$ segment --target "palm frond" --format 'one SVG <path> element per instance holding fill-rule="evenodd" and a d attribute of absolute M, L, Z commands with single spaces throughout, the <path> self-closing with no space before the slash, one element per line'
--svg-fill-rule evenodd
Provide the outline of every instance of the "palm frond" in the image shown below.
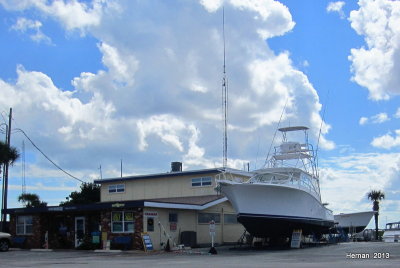
<path fill-rule="evenodd" d="M 379 201 L 383 199 L 385 199 L 385 195 L 383 191 L 377 190 L 372 190 L 371 192 L 367 193 L 367 198 L 371 200 L 372 201 Z"/>

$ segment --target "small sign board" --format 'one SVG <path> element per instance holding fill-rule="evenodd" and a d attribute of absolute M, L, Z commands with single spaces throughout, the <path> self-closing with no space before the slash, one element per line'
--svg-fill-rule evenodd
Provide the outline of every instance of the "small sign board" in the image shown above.
<path fill-rule="evenodd" d="M 171 222 L 170 225 L 170 231 L 176 231 L 177 229 L 177 223 L 175 222 Z"/>
<path fill-rule="evenodd" d="M 302 231 L 301 229 L 296 229 L 298 230 L 293 230 L 291 241 L 291 248 L 300 248 L 301 241 Z"/>
<path fill-rule="evenodd" d="M 142 233 L 142 239 L 145 252 L 153 250 L 154 248 L 149 234 L 145 233 Z"/>
<path fill-rule="evenodd" d="M 210 220 L 209 227 L 209 231 L 211 236 L 215 236 L 215 222 L 213 219 L 211 222 Z"/>

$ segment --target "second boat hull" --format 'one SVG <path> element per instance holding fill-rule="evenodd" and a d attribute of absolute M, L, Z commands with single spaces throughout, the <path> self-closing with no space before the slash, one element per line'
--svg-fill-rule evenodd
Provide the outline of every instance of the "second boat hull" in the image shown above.
<path fill-rule="evenodd" d="M 364 211 L 366 212 L 362 212 L 350 213 L 334 215 L 334 219 L 337 224 L 337 227 L 343 229 L 345 232 L 350 233 L 357 233 L 363 231 L 369 223 L 371 219 L 376 212 L 372 211 Z"/>

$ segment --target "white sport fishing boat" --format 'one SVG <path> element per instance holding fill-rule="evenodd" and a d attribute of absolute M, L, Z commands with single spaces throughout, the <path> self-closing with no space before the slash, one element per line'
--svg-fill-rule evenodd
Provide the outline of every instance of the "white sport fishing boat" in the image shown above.
<path fill-rule="evenodd" d="M 240 182 L 227 173 L 222 173 L 218 179 L 220 191 L 226 195 L 237 213 L 237 219 L 246 229 L 249 233 L 256 237 L 268 237 L 272 238 L 290 236 L 294 230 L 301 229 L 303 234 L 310 234 L 321 235 L 328 232 L 334 225 L 333 213 L 321 201 L 316 156 L 312 145 L 308 143 L 308 128 L 303 126 L 289 127 L 279 129 L 283 136 L 283 140 L 280 146 L 275 147 L 275 151 L 269 160 L 266 168 L 254 171 L 254 175 L 246 182 Z M 305 143 L 288 141 L 288 135 L 298 137 L 299 132 L 303 132 Z"/>
<path fill-rule="evenodd" d="M 341 228 L 342 229 L 347 233 L 358 233 L 363 231 L 369 223 L 371 219 L 376 212 L 372 211 L 364 211 L 366 212 L 345 213 L 337 214 L 339 215 L 334 215 L 334 220 L 336 225 L 337 223 L 337 228 Z"/>
<path fill-rule="evenodd" d="M 400 222 L 391 222 L 393 223 L 388 223 L 386 224 L 386 228 L 382 237 L 384 242 L 396 242 L 396 243 L 400 242 Z"/>

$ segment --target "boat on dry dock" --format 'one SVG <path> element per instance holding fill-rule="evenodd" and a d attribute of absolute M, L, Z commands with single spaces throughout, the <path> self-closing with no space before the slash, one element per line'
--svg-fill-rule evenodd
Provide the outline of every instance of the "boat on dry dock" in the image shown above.
<path fill-rule="evenodd" d="M 315 151 L 308 141 L 308 128 L 303 126 L 279 128 L 282 135 L 282 143 L 277 147 L 269 160 L 266 168 L 253 171 L 254 175 L 247 182 L 241 182 L 232 178 L 226 173 L 221 174 L 218 179 L 220 191 L 228 198 L 237 213 L 237 219 L 246 229 L 249 233 L 256 237 L 290 237 L 294 230 L 301 229 L 304 235 L 310 234 L 321 235 L 328 232 L 334 225 L 333 212 L 322 203 L 319 184 L 319 179 Z M 298 138 L 301 133 L 304 137 L 304 142 L 290 141 L 288 136 Z"/>
<path fill-rule="evenodd" d="M 345 213 L 341 213 L 337 215 L 334 215 L 334 220 L 337 227 L 343 230 L 347 233 L 358 233 L 363 231 L 369 223 L 371 219 L 376 212 L 372 211 L 363 211 L 365 212 Z"/>
<path fill-rule="evenodd" d="M 400 242 L 400 222 L 395 222 L 391 223 L 387 223 L 386 226 L 384 233 L 382 238 L 384 242 Z"/>

